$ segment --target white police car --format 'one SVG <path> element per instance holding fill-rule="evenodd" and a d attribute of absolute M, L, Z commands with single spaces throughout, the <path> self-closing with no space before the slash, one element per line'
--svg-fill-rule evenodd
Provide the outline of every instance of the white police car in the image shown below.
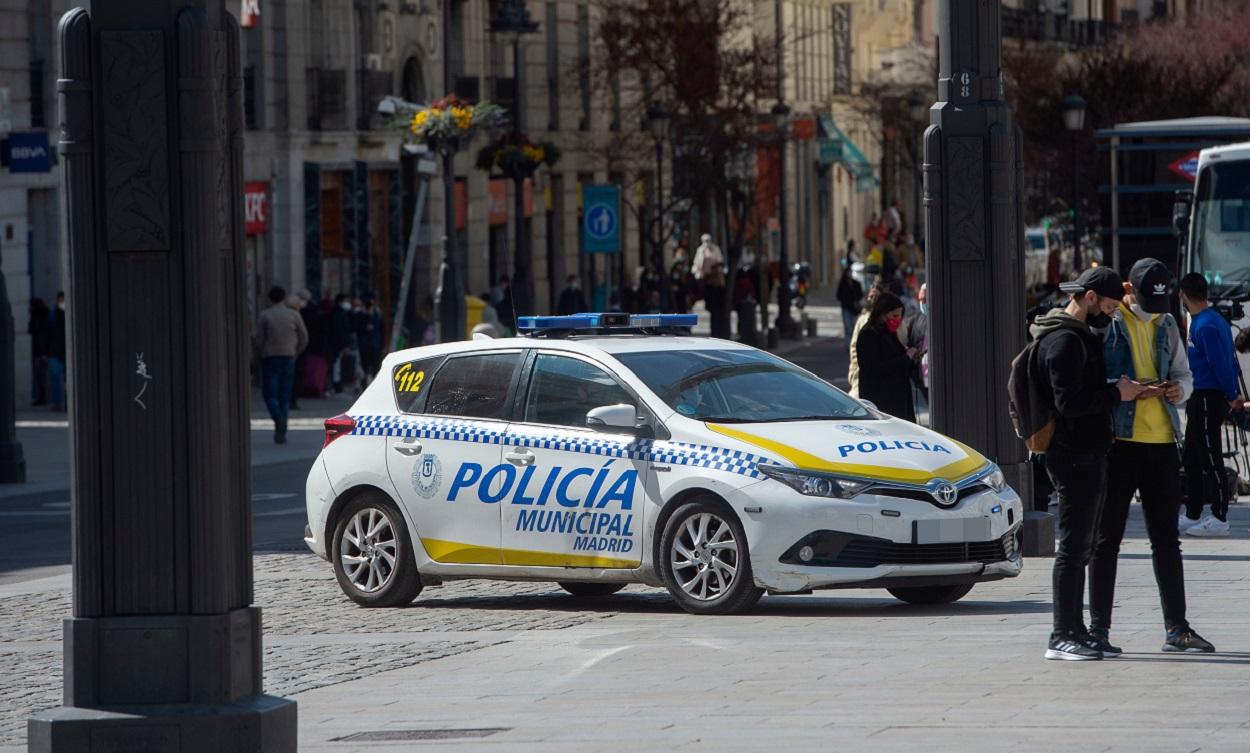
<path fill-rule="evenodd" d="M 678 334 L 694 316 L 596 314 L 521 319 L 529 337 L 451 343 L 395 353 L 348 413 L 326 421 L 325 444 L 307 479 L 308 546 L 331 562 L 344 593 L 363 606 L 396 606 L 412 601 L 424 586 L 464 578 L 554 581 L 576 596 L 608 596 L 630 582 L 662 586 L 690 613 L 726 613 L 748 608 L 763 594 L 851 587 L 884 588 L 908 603 L 948 603 L 963 597 L 975 583 L 1018 575 L 1022 505 L 995 465 L 967 446 L 919 426 L 883 415 L 788 362 L 750 346 Z"/>

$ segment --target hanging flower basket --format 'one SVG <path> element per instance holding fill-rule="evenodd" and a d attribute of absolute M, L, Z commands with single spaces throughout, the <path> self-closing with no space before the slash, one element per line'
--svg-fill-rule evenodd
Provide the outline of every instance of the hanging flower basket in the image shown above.
<path fill-rule="evenodd" d="M 555 144 L 550 142 L 531 142 L 525 134 L 505 133 L 492 143 L 484 147 L 478 152 L 477 167 L 482 170 L 491 171 L 498 170 L 508 177 L 515 179 L 524 179 L 532 176 L 537 169 L 544 165 L 550 167 L 555 165 L 561 157 L 561 152 Z"/>
<path fill-rule="evenodd" d="M 470 103 L 459 98 L 454 94 L 450 94 L 425 106 L 397 100 L 393 122 L 396 126 L 405 130 L 413 141 L 425 144 L 438 152 L 446 148 L 455 148 L 471 140 L 478 130 L 492 130 L 500 124 L 503 114 L 502 108 L 489 102 Z"/>

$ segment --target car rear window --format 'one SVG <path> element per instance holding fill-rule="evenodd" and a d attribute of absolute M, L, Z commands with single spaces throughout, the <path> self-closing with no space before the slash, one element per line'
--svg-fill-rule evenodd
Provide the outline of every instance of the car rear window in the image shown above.
<path fill-rule="evenodd" d="M 449 358 L 438 371 L 431 386 L 424 412 L 429 414 L 494 419 L 505 419 L 508 392 L 514 372 L 522 355 L 518 352 L 505 352 Z"/>
<path fill-rule="evenodd" d="M 429 391 L 431 379 L 444 357 L 439 356 L 433 358 L 419 359 L 398 364 L 392 371 L 392 383 L 398 410 L 405 413 L 420 413 Z"/>

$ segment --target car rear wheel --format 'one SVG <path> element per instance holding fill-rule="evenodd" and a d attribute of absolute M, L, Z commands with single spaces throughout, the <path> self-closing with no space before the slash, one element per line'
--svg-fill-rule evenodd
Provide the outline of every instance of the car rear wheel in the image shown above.
<path fill-rule="evenodd" d="M 379 494 L 368 494 L 349 502 L 339 516 L 333 539 L 332 563 L 340 587 L 351 600 L 364 607 L 389 607 L 406 605 L 416 598 L 422 588 L 404 519 L 391 501 Z"/>
<path fill-rule="evenodd" d="M 891 588 L 887 589 L 891 595 L 904 602 L 915 605 L 931 605 L 948 604 L 957 601 L 969 593 L 973 589 L 973 584 L 915 587 Z"/>
<path fill-rule="evenodd" d="M 559 582 L 558 585 L 573 596 L 581 598 L 600 598 L 610 596 L 624 588 L 626 584 L 622 583 L 572 582 Z"/>
<path fill-rule="evenodd" d="M 701 497 L 678 508 L 665 524 L 659 553 L 661 576 L 669 592 L 682 609 L 695 614 L 727 614 L 743 611 L 755 605 L 764 591 L 754 585 L 745 533 L 738 519 L 726 505 L 712 497 Z"/>

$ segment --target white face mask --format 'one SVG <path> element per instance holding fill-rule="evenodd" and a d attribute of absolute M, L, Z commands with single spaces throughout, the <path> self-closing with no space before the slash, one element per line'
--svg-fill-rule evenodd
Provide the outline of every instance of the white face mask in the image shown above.
<path fill-rule="evenodd" d="M 345 311 L 351 311 L 352 307 L 349 302 L 345 302 L 340 305 L 341 309 Z"/>
<path fill-rule="evenodd" d="M 1135 315 L 1144 322 L 1151 322 L 1155 317 L 1160 315 L 1150 313 L 1141 308 L 1139 304 L 1133 303 L 1130 307 Z"/>

